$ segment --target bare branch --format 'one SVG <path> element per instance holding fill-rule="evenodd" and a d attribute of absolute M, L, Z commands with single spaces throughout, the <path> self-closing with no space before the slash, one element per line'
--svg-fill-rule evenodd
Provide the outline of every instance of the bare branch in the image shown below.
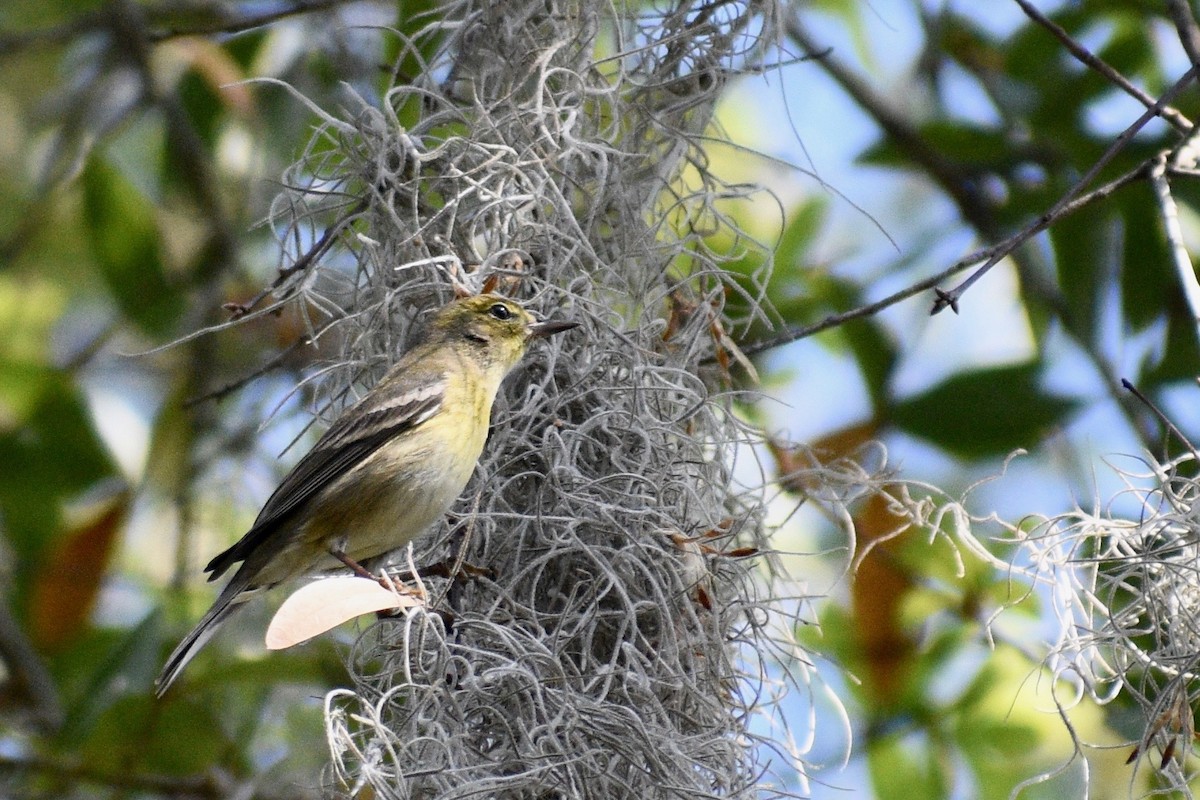
<path fill-rule="evenodd" d="M 189 24 L 175 24 L 170 21 L 180 16 L 179 4 L 169 3 L 159 6 L 147 6 L 142 9 L 148 25 L 146 40 L 155 43 L 187 36 L 203 36 L 238 33 L 264 26 L 289 17 L 327 10 L 354 0 L 294 0 L 281 8 L 267 12 L 252 14 L 231 13 L 222 4 L 212 4 L 206 10 L 213 14 L 213 18 Z M 0 58 L 14 55 L 26 49 L 62 45 L 77 37 L 103 27 L 107 10 L 84 12 L 62 24 L 38 30 L 16 32 L 0 35 Z"/>
<path fill-rule="evenodd" d="M 848 93 L 876 122 L 890 139 L 897 143 L 951 198 L 971 225 L 990 230 L 993 226 L 991 204 L 979 190 L 972 174 L 961 165 L 946 157 L 927 142 L 918 130 L 883 97 L 830 52 L 828 48 L 821 46 L 802 24 L 797 10 L 793 8 L 786 18 L 786 34 Z"/>
<path fill-rule="evenodd" d="M 1121 133 L 1110 146 L 1075 185 L 1048 211 L 1007 241 L 1005 248 L 996 253 L 959 285 L 948 291 L 940 291 L 930 313 L 936 314 L 948 307 L 957 310 L 956 306 L 963 293 L 998 262 L 1020 245 L 1045 229 L 1062 216 L 1064 211 L 1087 185 L 1129 144 L 1135 134 L 1151 120 L 1184 88 L 1195 79 L 1197 67 L 1193 66 L 1163 94 L 1159 100 Z"/>
<path fill-rule="evenodd" d="M 1011 251 L 1016 246 L 1015 242 L 1024 232 L 1019 233 L 995 245 L 975 251 L 958 260 L 937 274 L 917 282 L 878 301 L 841 313 L 830 315 L 811 325 L 789 329 L 774 337 L 742 346 L 742 353 L 750 355 L 802 339 L 852 320 L 872 316 L 897 303 L 935 287 L 947 278 L 981 262 Z M 1058 216 L 1062 218 L 1096 202 L 1107 198 L 1124 186 L 1146 178 L 1149 171 L 1149 164 L 1144 164 L 1085 195 L 1076 199 L 1061 209 Z"/>
<path fill-rule="evenodd" d="M 1094 54 L 1075 39 L 1064 29 L 1037 10 L 1029 0 L 1014 0 L 1031 19 L 1051 32 L 1078 60 L 1104 77 L 1148 108 L 1154 108 L 1155 99 L 1133 84 L 1108 63 Z M 1190 132 L 1193 123 L 1174 107 L 1164 105 L 1161 109 L 1160 116 L 1180 132 L 1186 134 Z M 1173 1 L 1168 4 L 1172 6 L 1179 4 Z"/>

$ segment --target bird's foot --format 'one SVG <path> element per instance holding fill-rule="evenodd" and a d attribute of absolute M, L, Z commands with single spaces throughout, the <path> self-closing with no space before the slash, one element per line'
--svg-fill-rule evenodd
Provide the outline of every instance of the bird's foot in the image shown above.
<path fill-rule="evenodd" d="M 379 575 L 373 573 L 344 552 L 335 548 L 330 548 L 329 553 L 349 568 L 356 576 L 377 582 L 384 589 L 402 594 L 423 596 L 423 592 L 407 587 L 403 583 L 395 581 L 387 573 L 382 571 Z"/>
<path fill-rule="evenodd" d="M 349 556 L 343 551 L 337 548 L 331 547 L 329 553 L 349 568 L 357 576 L 373 580 L 379 580 L 379 578 L 373 574 L 358 562 Z"/>
<path fill-rule="evenodd" d="M 371 578 L 376 581 L 384 588 L 397 594 L 419 598 L 422 602 L 427 599 L 427 593 L 423 585 L 420 581 L 420 576 L 412 573 L 418 585 L 414 587 L 409 586 L 400 580 L 396 580 L 384 570 L 381 570 L 380 576 L 370 575 Z"/>

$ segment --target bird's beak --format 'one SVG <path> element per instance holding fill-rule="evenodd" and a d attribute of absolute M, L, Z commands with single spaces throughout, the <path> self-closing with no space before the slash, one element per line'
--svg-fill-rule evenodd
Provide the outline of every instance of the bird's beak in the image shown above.
<path fill-rule="evenodd" d="M 530 324 L 527 328 L 527 334 L 529 339 L 544 338 L 579 326 L 579 322 L 559 320 L 546 320 Z"/>

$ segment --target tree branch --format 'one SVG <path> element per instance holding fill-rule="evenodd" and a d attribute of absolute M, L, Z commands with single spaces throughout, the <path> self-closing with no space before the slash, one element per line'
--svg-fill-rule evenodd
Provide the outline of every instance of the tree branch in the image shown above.
<path fill-rule="evenodd" d="M 947 278 L 1000 253 L 1009 251 L 1017 246 L 1012 243 L 1024 233 L 1020 232 L 995 245 L 972 252 L 938 273 L 902 289 L 878 301 L 848 311 L 830 315 L 816 323 L 806 326 L 788 329 L 777 336 L 741 347 L 742 354 L 751 355 L 802 339 L 852 320 L 872 316 L 897 303 L 935 287 Z M 1067 216 L 1093 203 L 1107 198 L 1125 186 L 1148 177 L 1150 166 L 1147 162 L 1083 196 L 1077 198 L 1060 211 L 1059 218 Z"/>
<path fill-rule="evenodd" d="M 355 0 L 294 0 L 280 9 L 256 14 L 227 14 L 227 6 L 216 4 L 202 11 L 211 11 L 214 18 L 188 24 L 171 24 L 171 20 L 181 16 L 179 5 L 175 3 L 144 7 L 142 11 L 147 21 L 147 40 L 156 43 L 175 38 L 239 33 L 266 25 L 289 17 L 326 10 Z M 62 24 L 37 30 L 0 34 L 0 58 L 17 54 L 25 49 L 60 45 L 103 26 L 106 12 L 100 10 L 83 13 Z"/>
<path fill-rule="evenodd" d="M 929 145 L 916 128 L 849 68 L 815 40 L 801 23 L 797 12 L 793 10 L 785 20 L 787 35 L 832 77 L 844 91 L 872 117 L 888 137 L 894 141 L 948 193 L 969 223 L 977 227 L 993 228 L 991 204 L 976 187 L 973 175 Z"/>
<path fill-rule="evenodd" d="M 1052 34 L 1081 62 L 1104 77 L 1112 83 L 1148 108 L 1154 108 L 1155 99 L 1133 84 L 1109 64 L 1094 54 L 1075 39 L 1063 28 L 1042 14 L 1027 0 L 1015 0 L 1027 16 Z M 1191 121 L 1175 108 L 1163 105 L 1159 115 L 1180 132 L 1186 134 L 1190 132 L 1192 127 Z M 1173 0 L 1167 4 L 1172 6 L 1180 4 Z"/>
<path fill-rule="evenodd" d="M 936 314 L 949 307 L 957 312 L 957 302 L 966 290 L 1013 250 L 1060 219 L 1076 197 L 1129 143 L 1137 132 L 1160 113 L 1161 109 L 1195 78 L 1198 68 L 1194 65 L 1174 84 L 1169 88 L 1157 102 L 1122 132 L 1110 146 L 1072 188 L 1066 192 L 1054 206 L 1008 240 L 1006 248 L 996 253 L 959 285 L 950 290 L 937 290 L 938 296 L 930 313 Z"/>

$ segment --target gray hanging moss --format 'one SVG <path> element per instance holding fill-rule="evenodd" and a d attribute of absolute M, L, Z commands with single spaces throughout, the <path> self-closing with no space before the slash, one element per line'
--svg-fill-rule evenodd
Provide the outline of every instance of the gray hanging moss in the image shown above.
<path fill-rule="evenodd" d="M 762 796 L 761 773 L 796 769 L 780 748 L 761 748 L 749 725 L 754 711 L 765 701 L 766 617 L 753 577 L 765 549 L 761 496 L 732 486 L 733 459 L 758 436 L 733 415 L 729 334 L 761 311 L 762 274 L 734 281 L 705 242 L 721 229 L 740 252 L 759 247 L 721 212 L 717 199 L 749 195 L 751 187 L 722 185 L 706 168 L 715 99 L 730 77 L 759 65 L 773 41 L 777 10 L 771 3 L 604 4 L 550 0 L 498 3 L 470 1 L 442 4 L 417 36 L 402 40 L 399 59 L 422 66 L 375 103 L 350 92 L 342 110 L 325 110 L 308 152 L 292 169 L 273 213 L 289 258 L 275 291 L 276 300 L 307 308 L 315 331 L 341 349 L 320 385 L 331 408 L 341 406 L 396 356 L 419 314 L 450 299 L 454 283 L 475 292 L 489 279 L 536 310 L 578 320 L 581 330 L 537 346 L 502 392 L 485 455 L 452 520 L 415 548 L 419 564 L 468 564 L 472 577 L 455 581 L 428 575 L 432 611 L 379 621 L 367 630 L 349 658 L 355 685 L 326 699 L 335 793 L 355 795 L 367 785 L 377 798 L 681 798 Z"/>

